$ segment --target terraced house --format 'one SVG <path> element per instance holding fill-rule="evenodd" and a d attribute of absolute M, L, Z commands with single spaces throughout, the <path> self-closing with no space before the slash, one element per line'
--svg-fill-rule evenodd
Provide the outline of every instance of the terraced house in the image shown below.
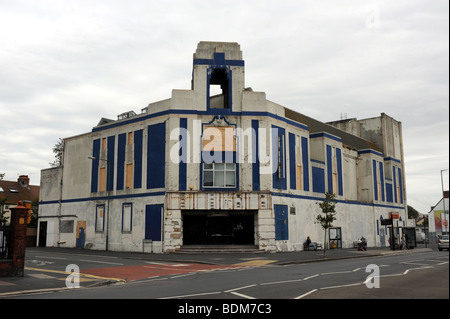
<path fill-rule="evenodd" d="M 406 196 L 401 123 L 383 113 L 379 116 L 363 120 L 351 119 L 325 123 L 268 100 L 264 92 L 256 92 L 245 86 L 245 63 L 238 43 L 200 42 L 193 58 L 192 86 L 190 90 L 173 90 L 169 99 L 149 104 L 137 115 L 133 110 L 119 115 L 117 120 L 103 119 L 88 133 L 64 139 L 63 166 L 42 170 L 41 177 L 39 216 L 42 246 L 80 247 L 102 250 L 149 252 L 173 252 L 194 245 L 246 245 L 268 251 L 284 251 L 301 250 L 307 236 L 320 243 L 324 232 L 314 221 L 321 210 L 318 205 L 328 191 L 337 195 L 337 219 L 329 235 L 338 247 L 348 247 L 364 234 L 370 246 L 388 246 L 388 228 L 380 223 L 393 212 L 399 215 L 395 225 L 402 226 L 406 223 Z"/>

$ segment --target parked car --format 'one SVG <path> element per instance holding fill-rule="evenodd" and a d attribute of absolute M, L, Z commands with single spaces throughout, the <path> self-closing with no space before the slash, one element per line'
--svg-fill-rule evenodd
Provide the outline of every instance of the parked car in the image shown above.
<path fill-rule="evenodd" d="M 445 249 L 449 250 L 449 235 L 444 235 L 438 239 L 438 247 L 439 251 L 443 251 L 441 250 Z"/>
<path fill-rule="evenodd" d="M 425 241 L 425 234 L 421 229 L 417 228 L 416 229 L 415 231 L 416 235 L 416 242 L 419 243 L 424 243 Z"/>

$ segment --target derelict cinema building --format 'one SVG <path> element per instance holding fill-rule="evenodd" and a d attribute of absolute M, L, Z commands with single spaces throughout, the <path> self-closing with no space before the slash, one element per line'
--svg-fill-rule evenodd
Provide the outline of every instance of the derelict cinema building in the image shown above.
<path fill-rule="evenodd" d="M 78 247 L 101 250 L 148 252 L 173 252 L 194 245 L 246 245 L 268 251 L 284 251 L 301 250 L 307 236 L 318 242 L 323 241 L 323 230 L 315 221 L 320 211 L 318 204 L 329 191 L 337 195 L 337 219 L 329 235 L 341 247 L 351 247 L 353 241 L 364 235 L 370 246 L 388 246 L 388 228 L 380 223 L 391 212 L 399 213 L 395 226 L 404 226 L 406 221 L 406 199 L 402 133 L 401 123 L 383 113 L 377 117 L 362 120 L 348 119 L 326 124 L 268 100 L 264 92 L 255 92 L 244 84 L 245 65 L 239 43 L 200 42 L 194 55 L 191 90 L 173 90 L 171 98 L 150 104 L 138 114 L 132 111 L 119 115 L 117 120 L 103 119 L 90 132 L 65 139 L 62 166 L 41 171 L 38 246 Z"/>

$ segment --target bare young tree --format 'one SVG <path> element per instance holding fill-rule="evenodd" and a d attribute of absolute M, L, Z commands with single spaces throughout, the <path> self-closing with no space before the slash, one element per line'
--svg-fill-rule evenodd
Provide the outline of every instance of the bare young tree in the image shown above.
<path fill-rule="evenodd" d="M 331 193 L 326 192 L 324 201 L 318 203 L 318 204 L 322 211 L 316 218 L 316 223 L 320 224 L 324 231 L 324 235 L 323 258 L 325 258 L 326 251 L 327 247 L 327 230 L 331 227 L 333 227 L 333 221 L 336 220 L 336 214 L 335 207 L 337 200 L 335 199 L 336 195 Z"/>

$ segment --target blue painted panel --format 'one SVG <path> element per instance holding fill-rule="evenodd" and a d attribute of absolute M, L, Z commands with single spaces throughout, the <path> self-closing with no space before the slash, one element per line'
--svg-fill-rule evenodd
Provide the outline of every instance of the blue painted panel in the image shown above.
<path fill-rule="evenodd" d="M 91 192 L 93 193 L 98 191 L 98 172 L 99 166 L 100 146 L 100 139 L 97 139 L 93 141 L 93 147 L 92 156 L 95 158 L 92 160 L 91 179 Z"/>
<path fill-rule="evenodd" d="M 285 133 L 285 129 L 272 125 L 272 155 L 273 181 L 273 188 L 280 189 L 287 189 L 286 176 L 286 148 Z M 279 136 L 280 138 L 280 160 L 279 157 L 279 149 L 278 151 L 279 143 Z M 279 168 L 279 162 L 282 163 Z"/>
<path fill-rule="evenodd" d="M 145 231 L 145 239 L 156 241 L 161 241 L 161 232 L 162 212 L 163 204 L 157 204 L 155 205 L 146 205 Z"/>
<path fill-rule="evenodd" d="M 180 130 L 181 130 L 179 138 L 180 143 L 179 158 L 179 190 L 182 191 L 186 190 L 187 186 L 186 184 L 187 178 L 187 159 L 188 149 L 187 122 L 187 118 L 180 118 Z"/>
<path fill-rule="evenodd" d="M 304 190 L 309 192 L 309 158 L 308 153 L 309 155 L 308 146 L 308 141 L 306 137 L 302 137 L 301 139 L 302 147 L 302 154 L 303 172 Z"/>
<path fill-rule="evenodd" d="M 165 185 L 165 123 L 161 123 L 157 124 L 148 126 L 147 170 L 147 189 L 158 188 L 163 188 Z"/>
<path fill-rule="evenodd" d="M 342 160 L 341 149 L 337 148 L 336 151 L 337 164 L 338 176 L 338 189 L 339 187 L 338 193 L 341 197 L 343 194 L 343 175 L 342 164 Z"/>
<path fill-rule="evenodd" d="M 398 168 L 398 181 L 400 192 L 400 203 L 403 203 L 403 192 L 402 177 L 402 173 L 400 168 Z"/>
<path fill-rule="evenodd" d="M 109 136 L 107 140 L 107 191 L 109 191 L 113 190 L 114 184 L 114 170 L 115 162 L 114 158 L 115 152 L 115 136 Z"/>
<path fill-rule="evenodd" d="M 386 183 L 386 201 L 392 203 L 393 203 L 393 193 L 392 184 L 390 183 Z"/>
<path fill-rule="evenodd" d="M 124 168 L 125 162 L 126 140 L 126 133 L 125 133 L 118 135 L 118 153 L 117 158 L 118 156 L 117 163 L 117 182 L 116 189 L 119 190 L 123 190 L 124 186 Z"/>
<path fill-rule="evenodd" d="M 274 204 L 275 220 L 275 239 L 278 240 L 288 240 L 289 238 L 288 225 L 288 206 L 286 205 L 282 205 Z"/>
<path fill-rule="evenodd" d="M 255 191 L 259 191 L 260 189 L 260 173 L 259 150 L 259 137 L 258 133 L 259 127 L 259 121 L 257 120 L 252 120 L 252 131 L 253 129 L 252 138 L 252 180 L 253 190 Z"/>
<path fill-rule="evenodd" d="M 138 130 L 134 132 L 134 180 L 134 187 L 135 189 L 143 187 L 142 186 L 142 166 L 143 144 L 143 130 Z"/>
<path fill-rule="evenodd" d="M 326 145 L 326 149 L 327 165 L 327 175 L 328 187 L 328 191 L 329 193 L 333 193 L 332 173 L 332 149 L 330 145 Z"/>
<path fill-rule="evenodd" d="M 378 200 L 377 180 L 377 164 L 376 160 L 373 160 L 373 174 L 374 196 L 375 200 Z"/>
<path fill-rule="evenodd" d="M 321 193 L 325 193 L 325 174 L 323 169 L 315 167 L 312 167 L 313 183 L 313 192 Z"/>
<path fill-rule="evenodd" d="M 394 166 L 392 167 L 393 173 L 393 181 L 394 185 L 393 188 L 394 198 L 394 202 L 396 203 L 398 202 L 397 195 L 397 186 L 396 171 L 396 167 Z"/>
<path fill-rule="evenodd" d="M 289 154 L 290 158 L 289 163 L 290 175 L 289 173 L 290 179 L 290 188 L 292 189 L 296 189 L 296 164 L 295 143 L 295 135 L 291 133 L 289 133 Z"/>
<path fill-rule="evenodd" d="M 381 189 L 382 201 L 385 201 L 385 193 L 384 178 L 383 163 L 381 162 L 379 162 L 380 179 L 381 181 Z"/>

